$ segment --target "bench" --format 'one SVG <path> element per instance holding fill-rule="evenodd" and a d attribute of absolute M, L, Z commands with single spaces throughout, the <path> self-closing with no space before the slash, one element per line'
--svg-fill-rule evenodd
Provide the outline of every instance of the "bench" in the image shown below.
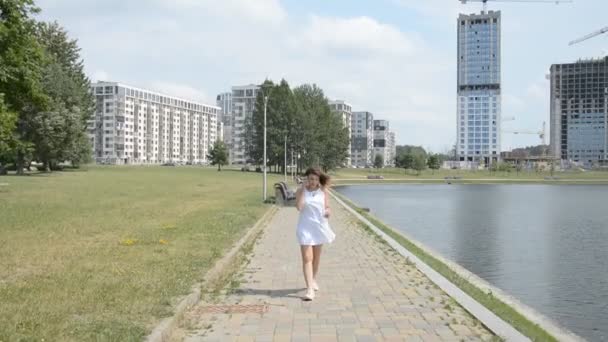
<path fill-rule="evenodd" d="M 285 182 L 274 183 L 276 201 L 278 205 L 288 206 L 295 205 L 295 201 L 296 197 L 294 192 L 290 190 Z"/>

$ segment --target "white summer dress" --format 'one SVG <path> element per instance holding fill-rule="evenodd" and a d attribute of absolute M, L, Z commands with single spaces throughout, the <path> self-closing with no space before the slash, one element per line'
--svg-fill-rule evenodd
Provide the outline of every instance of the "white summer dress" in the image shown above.
<path fill-rule="evenodd" d="M 300 245 L 320 245 L 333 242 L 335 238 L 335 234 L 329 226 L 328 219 L 324 216 L 325 212 L 325 193 L 321 188 L 314 191 L 308 191 L 305 187 L 303 190 L 304 201 L 304 205 L 300 212 L 296 233 L 298 241 Z"/>

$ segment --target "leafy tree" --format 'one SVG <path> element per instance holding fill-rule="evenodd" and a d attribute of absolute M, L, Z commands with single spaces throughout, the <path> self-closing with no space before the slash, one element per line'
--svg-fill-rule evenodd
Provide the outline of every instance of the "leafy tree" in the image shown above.
<path fill-rule="evenodd" d="M 440 168 L 440 164 L 441 164 L 439 157 L 437 155 L 433 154 L 434 155 L 430 155 L 427 161 L 427 164 L 430 169 L 433 170 L 433 174 L 435 169 L 436 170 Z"/>
<path fill-rule="evenodd" d="M 212 148 L 207 157 L 211 161 L 211 165 L 218 165 L 218 171 L 221 171 L 221 166 L 228 164 L 228 153 L 227 149 L 225 145 L 221 140 L 217 140 L 214 144 Z"/>
<path fill-rule="evenodd" d="M 374 167 L 377 168 L 382 168 L 384 165 L 384 157 L 380 154 L 376 154 L 375 158 L 374 159 Z"/>
<path fill-rule="evenodd" d="M 405 145 L 401 146 L 397 146 L 396 148 L 396 152 L 397 156 L 409 154 L 414 155 L 421 155 L 425 157 L 426 158 L 427 157 L 427 153 L 425 149 L 423 147 L 419 146 L 408 145 Z"/>
<path fill-rule="evenodd" d="M 8 111 L 16 113 L 17 117 L 11 150 L 18 174 L 22 174 L 26 160 L 30 159 L 33 151 L 30 137 L 31 133 L 30 120 L 36 113 L 47 109 L 48 97 L 44 92 L 42 84 L 42 71 L 47 59 L 44 50 L 35 34 L 36 24 L 32 17 L 39 11 L 32 0 L 1 0 L 0 5 L 0 94 L 4 94 L 4 102 Z"/>
<path fill-rule="evenodd" d="M 420 172 L 426 169 L 427 163 L 425 156 L 421 154 L 415 154 L 413 158 L 413 169 L 417 171 L 417 175 L 420 175 Z"/>
<path fill-rule="evenodd" d="M 263 151 L 264 147 L 263 143 L 264 119 L 264 97 L 268 96 L 267 111 L 267 153 L 268 163 L 270 166 L 274 165 L 282 168 L 284 164 L 284 144 L 286 135 L 288 139 L 288 151 L 293 148 L 294 123 L 295 107 L 295 101 L 294 96 L 287 82 L 283 79 L 279 84 L 275 84 L 271 81 L 267 80 L 262 84 L 255 103 L 254 112 L 250 121 L 246 122 L 246 139 L 245 137 L 247 155 L 254 163 L 263 164 Z"/>
<path fill-rule="evenodd" d="M 40 11 L 35 6 L 33 0 L 1 0 L 0 5 L 0 95 L 3 95 L 5 107 L 2 112 L 4 129 L 9 125 L 13 128 L 10 145 L 5 134 L 2 145 L 2 163 L 15 162 L 18 174 L 22 173 L 25 164 L 35 158 L 43 163 L 47 171 L 63 161 L 71 161 L 74 167 L 91 159 L 91 150 L 86 131 L 86 125 L 93 112 L 94 100 L 89 92 L 90 82 L 85 76 L 77 42 L 69 39 L 66 32 L 56 23 L 37 23 L 32 17 Z M 16 120 L 5 120 L 7 113 L 16 113 Z"/>
<path fill-rule="evenodd" d="M 405 153 L 407 154 L 402 154 L 397 156 L 396 161 L 396 166 L 402 168 L 403 168 L 406 173 L 408 169 L 413 169 L 414 159 L 414 155 L 410 153 Z"/>
<path fill-rule="evenodd" d="M 269 166 L 275 165 L 277 170 L 284 168 L 285 141 L 287 137 L 287 150 L 300 154 L 300 165 L 304 168 L 311 166 L 318 166 L 327 171 L 343 164 L 348 156 L 348 145 L 350 137 L 340 118 L 331 112 L 327 99 L 321 89 L 315 85 L 302 85 L 292 90 L 284 79 L 277 85 L 267 79 L 262 85 L 257 97 L 253 116 L 251 121 L 246 128 L 246 144 L 251 148 L 248 152 L 251 159 L 258 163 L 263 163 L 264 96 L 268 96 L 267 111 L 267 155 Z"/>
<path fill-rule="evenodd" d="M 47 111 L 41 112 L 30 118 L 30 136 L 35 146 L 35 154 L 37 159 L 42 162 L 47 172 L 55 168 L 59 162 L 70 161 L 74 167 L 81 163 L 90 161 L 91 155 L 91 147 L 86 133 L 87 121 L 93 116 L 95 100 L 90 92 L 90 83 L 84 72 L 84 67 L 79 55 L 80 50 L 77 45 L 77 40 L 70 40 L 64 29 L 56 23 L 39 23 L 36 28 L 36 35 L 43 46 L 47 56 L 47 62 L 42 71 L 43 76 L 42 83 L 49 98 L 49 107 Z"/>
<path fill-rule="evenodd" d="M 14 112 L 9 112 L 3 102 L 2 97 L 0 97 L 0 175 L 6 174 L 6 164 L 13 162 L 15 157 L 14 152 L 15 139 L 14 134 L 17 120 L 17 116 Z"/>

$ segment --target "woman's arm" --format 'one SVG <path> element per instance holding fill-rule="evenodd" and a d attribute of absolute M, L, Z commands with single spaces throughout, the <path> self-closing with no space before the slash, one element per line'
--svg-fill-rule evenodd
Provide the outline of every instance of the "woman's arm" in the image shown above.
<path fill-rule="evenodd" d="M 328 219 L 331 213 L 329 204 L 330 202 L 329 194 L 329 190 L 325 188 L 324 190 L 325 198 L 325 211 L 324 216 Z"/>
<path fill-rule="evenodd" d="M 300 211 L 304 206 L 304 196 L 303 192 L 304 185 L 300 186 L 296 192 L 296 209 Z"/>

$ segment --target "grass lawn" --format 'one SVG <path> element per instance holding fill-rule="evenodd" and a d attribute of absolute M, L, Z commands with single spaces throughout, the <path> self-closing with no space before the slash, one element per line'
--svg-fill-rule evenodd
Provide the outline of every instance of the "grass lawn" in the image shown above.
<path fill-rule="evenodd" d="M 17 177 L 13 176 L 0 177 L 0 279 L 0 341 L 26 340 L 33 341 L 141 340 L 162 317 L 170 316 L 179 296 L 189 293 L 192 285 L 200 281 L 206 270 L 269 209 L 261 200 L 262 174 L 230 171 L 218 172 L 214 169 L 189 167 L 92 167 L 87 170 Z M 269 175 L 269 188 L 282 177 Z M 275 193 L 269 189 L 269 197 Z"/>
<path fill-rule="evenodd" d="M 416 175 L 416 171 L 409 169 L 407 173 L 402 169 L 393 168 L 373 169 L 365 169 L 343 168 L 335 171 L 330 174 L 336 182 L 336 184 L 345 183 L 355 183 L 368 180 L 365 178 L 369 175 L 381 175 L 386 179 L 404 181 L 420 181 L 431 180 L 442 181 L 446 177 L 460 177 L 464 180 L 484 180 L 507 181 L 512 182 L 533 180 L 544 181 L 545 177 L 552 177 L 549 172 L 522 171 L 518 173 L 516 171 L 506 172 L 490 172 L 486 170 L 479 171 L 465 170 L 423 170 L 420 175 Z M 559 172 L 557 171 L 552 175 L 559 180 L 579 180 L 608 181 L 608 171 L 569 171 Z M 378 180 L 372 180 L 372 182 L 378 182 Z"/>

